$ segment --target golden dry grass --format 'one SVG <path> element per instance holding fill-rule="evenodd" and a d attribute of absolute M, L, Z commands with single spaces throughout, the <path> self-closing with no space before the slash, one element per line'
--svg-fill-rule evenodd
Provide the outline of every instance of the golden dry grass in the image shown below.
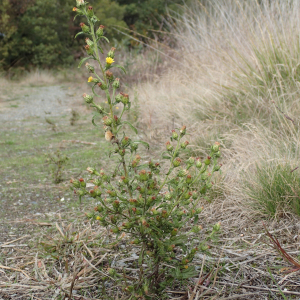
<path fill-rule="evenodd" d="M 178 48 L 174 51 L 178 61 L 157 80 L 140 84 L 137 88 L 141 117 L 141 125 L 151 138 L 158 136 L 162 142 L 164 136 L 174 127 L 179 127 L 184 124 L 188 126 L 192 143 L 196 150 L 191 154 L 202 155 L 206 152 L 208 146 L 216 140 L 221 142 L 223 149 L 223 201 L 236 201 L 236 206 L 248 213 L 250 200 L 244 189 L 244 179 L 255 181 L 256 171 L 255 165 L 265 162 L 272 164 L 288 164 L 292 169 L 297 166 L 299 155 L 299 124 L 297 119 L 300 112 L 299 92 L 300 64 L 299 40 L 300 28 L 299 19 L 300 3 L 296 1 L 262 1 L 261 6 L 255 1 L 220 1 L 208 1 L 203 5 L 196 1 L 193 7 L 187 8 L 182 18 L 176 19 L 177 26 L 174 30 L 178 43 Z"/>

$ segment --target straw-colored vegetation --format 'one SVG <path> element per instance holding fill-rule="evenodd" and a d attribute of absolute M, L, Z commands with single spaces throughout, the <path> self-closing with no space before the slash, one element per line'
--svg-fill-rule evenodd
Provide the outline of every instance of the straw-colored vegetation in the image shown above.
<path fill-rule="evenodd" d="M 207 154 L 209 146 L 216 141 L 221 142 L 222 156 L 222 173 L 216 178 L 213 190 L 198 204 L 204 207 L 201 217 L 203 221 L 201 237 L 205 236 L 212 225 L 221 220 L 221 231 L 217 243 L 211 241 L 209 253 L 197 256 L 194 263 L 199 271 L 199 277 L 167 289 L 165 297 L 169 299 L 298 299 L 300 295 L 298 275 L 292 271 L 299 271 L 300 264 L 285 253 L 281 246 L 293 256 L 298 256 L 300 200 L 299 177 L 299 126 L 300 104 L 299 100 L 300 62 L 300 2 L 291 0 L 251 0 L 247 1 L 231 0 L 197 1 L 185 8 L 182 17 L 174 13 L 168 24 L 171 31 L 168 35 L 176 39 L 176 48 L 172 49 L 157 43 L 150 44 L 152 48 L 159 48 L 159 52 L 150 52 L 125 54 L 116 52 L 116 56 L 129 70 L 129 82 L 125 92 L 130 94 L 133 106 L 131 120 L 139 130 L 139 136 L 152 143 L 151 154 L 157 153 L 170 135 L 170 130 L 186 125 L 190 134 L 189 139 L 191 146 L 189 155 L 202 158 Z M 110 247 L 102 247 L 115 239 L 114 234 L 101 231 L 101 227 L 87 225 L 82 214 L 78 218 L 77 207 L 70 203 L 57 214 L 53 215 L 46 221 L 53 225 L 49 230 L 42 229 L 40 234 L 43 246 L 39 248 L 44 257 L 36 255 L 36 238 L 32 238 L 30 250 L 27 257 L 12 264 L 7 252 L 0 252 L 0 271 L 5 270 L 5 276 L 0 278 L 0 288 L 5 287 L 4 292 L 11 295 L 12 291 L 45 299 L 51 294 L 59 299 L 73 290 L 75 299 L 82 298 L 125 299 L 121 290 L 115 295 L 114 285 L 108 285 L 105 279 L 112 265 L 121 273 L 124 267 L 134 271 L 137 265 L 136 248 L 127 246 L 126 239 L 122 239 Z M 52 138 L 57 145 L 61 134 L 64 140 L 71 140 L 72 131 L 79 143 L 86 140 L 89 146 L 81 144 L 62 150 L 71 157 L 65 174 L 79 171 L 93 161 L 95 151 L 100 147 L 105 148 L 104 144 L 93 144 L 97 129 L 85 136 L 88 127 L 86 120 L 91 111 L 86 107 L 80 107 L 76 101 L 81 118 L 73 127 L 64 122 L 57 133 L 49 130 L 43 139 Z M 38 71 L 24 79 L 22 85 L 34 85 L 39 81 L 49 85 L 63 80 L 74 90 L 82 89 L 82 76 L 77 74 L 74 85 L 67 72 L 56 73 Z M 262 222 L 267 223 L 270 231 L 279 241 L 273 240 L 271 244 L 286 259 L 280 260 L 276 251 L 266 244 Z M 5 142 L 5 149 L 22 150 L 20 145 L 3 133 L 2 138 Z M 19 193 L 18 183 L 13 182 L 12 176 L 0 172 L 1 176 L 10 180 L 14 189 L 5 188 L 5 197 L 11 193 Z M 59 199 L 66 193 L 67 183 L 60 185 Z M 39 164 L 39 174 L 46 178 L 46 170 L 43 174 L 41 157 L 35 164 Z M 6 90 L 10 81 L 1 79 L 0 88 Z M 16 153 L 11 153 L 15 169 L 19 160 Z M 40 152 L 44 152 L 47 141 L 43 140 Z M 94 204 L 85 202 L 84 212 Z M 54 198 L 54 187 L 46 192 Z M 22 257 L 23 253 L 17 248 L 15 255 Z M 21 137 L 29 142 L 25 130 Z M 101 166 L 102 152 L 96 166 Z M 10 97 L 5 93 L 1 98 L 5 100 Z M 85 147 L 93 149 L 83 154 Z M 11 199 L 19 199 L 15 194 L 11 194 Z M 1 269 L 1 264 L 7 266 L 11 269 Z M 291 272 L 287 275 L 277 270 Z M 143 158 L 149 158 L 145 151 Z M 33 175 L 34 168 L 28 173 Z"/>

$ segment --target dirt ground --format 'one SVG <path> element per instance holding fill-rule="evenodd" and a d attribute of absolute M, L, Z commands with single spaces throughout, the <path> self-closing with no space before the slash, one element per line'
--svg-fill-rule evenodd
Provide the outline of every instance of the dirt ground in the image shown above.
<path fill-rule="evenodd" d="M 72 194 L 68 189 L 68 179 L 66 174 L 63 182 L 58 185 L 53 184 L 52 179 L 49 175 L 49 166 L 45 163 L 46 159 L 45 155 L 57 149 L 65 150 L 71 144 L 63 140 L 78 140 L 78 131 L 85 131 L 85 123 L 84 119 L 79 126 L 70 126 L 69 121 L 72 109 L 82 112 L 85 110 L 78 92 L 71 92 L 71 86 L 65 85 L 27 87 L 15 85 L 9 92 L 7 87 L 3 87 L 3 91 L 0 97 L 0 162 L 1 166 L 0 175 L 0 243 L 30 233 L 38 227 L 34 224 L 40 220 L 44 221 L 59 212 L 65 210 L 74 198 Z M 46 118 L 54 122 L 56 128 L 53 130 L 52 125 L 46 122 Z M 73 143 L 78 150 L 80 144 Z M 73 175 L 78 175 L 78 169 Z"/>
<path fill-rule="evenodd" d="M 80 88 L 74 89 L 70 84 L 51 86 L 15 86 L 12 92 L 4 87 L 0 100 L 0 291 L 0 299 L 64 299 L 59 298 L 64 288 L 70 288 L 73 278 L 73 272 L 65 273 L 63 265 L 59 265 L 44 254 L 38 243 L 47 239 L 61 242 L 61 236 L 72 235 L 75 227 L 93 257 L 105 257 L 104 266 L 118 262 L 127 261 L 135 250 L 124 243 L 125 250 L 107 250 L 95 245 L 95 239 L 104 229 L 90 227 L 84 217 L 85 209 L 89 209 L 90 203 L 79 206 L 77 198 L 69 188 L 69 179 L 73 177 L 86 176 L 85 168 L 90 165 L 98 167 L 103 163 L 102 156 L 107 147 L 101 141 L 99 130 L 91 125 L 90 119 L 92 112 L 82 101 Z M 262 226 L 262 221 L 245 214 L 237 204 L 221 199 L 211 204 L 204 204 L 205 208 L 202 218 L 204 231 L 217 221 L 221 221 L 222 231 L 217 241 L 210 243 L 211 256 L 199 255 L 194 262 L 199 269 L 203 268 L 205 276 L 214 270 L 201 288 L 195 285 L 196 279 L 180 290 L 168 293 L 172 299 L 299 299 L 300 295 L 299 271 L 290 273 L 292 264 L 283 260 L 270 245 Z M 267 222 L 268 227 L 288 252 L 296 259 L 299 252 L 299 234 L 298 219 L 293 217 L 277 222 Z M 45 162 L 46 154 L 58 150 L 69 157 L 69 164 L 64 173 L 64 180 L 58 185 L 54 184 L 48 166 Z M 74 289 L 74 299 L 99 299 L 98 288 L 99 274 L 94 274 L 82 279 L 82 284 Z M 74 126 L 70 124 L 72 108 L 81 116 Z M 189 298 L 194 288 L 198 291 L 193 298 Z M 92 289 L 89 285 L 90 281 L 95 282 Z M 57 277 L 52 274 L 53 270 L 57 270 Z M 134 261 L 126 265 L 132 268 Z"/>

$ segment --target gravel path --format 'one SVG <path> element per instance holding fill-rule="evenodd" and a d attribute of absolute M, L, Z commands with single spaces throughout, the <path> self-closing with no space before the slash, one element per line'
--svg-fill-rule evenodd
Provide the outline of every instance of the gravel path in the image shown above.
<path fill-rule="evenodd" d="M 14 108 L 8 107 L 7 104 L 9 102 L 2 102 L 0 113 L 0 122 L 10 122 L 18 120 L 18 121 L 30 118 L 31 117 L 45 117 L 45 115 L 58 116 L 63 115 L 70 112 L 71 108 L 69 106 L 71 99 L 70 95 L 66 87 L 59 86 L 36 87 L 32 88 L 28 88 L 28 94 L 26 94 L 26 89 L 13 101 L 9 100 L 11 104 L 17 103 Z"/>

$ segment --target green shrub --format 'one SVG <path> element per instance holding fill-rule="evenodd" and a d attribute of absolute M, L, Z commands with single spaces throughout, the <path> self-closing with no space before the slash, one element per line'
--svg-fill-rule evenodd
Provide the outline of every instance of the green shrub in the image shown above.
<path fill-rule="evenodd" d="M 87 213 L 87 217 L 110 230 L 116 237 L 116 241 L 127 234 L 132 244 L 136 246 L 139 252 L 137 276 L 133 277 L 128 276 L 125 269 L 122 274 L 111 268 L 107 269 L 109 278 L 114 280 L 114 287 L 121 287 L 128 295 L 128 299 L 155 299 L 159 294 L 161 299 L 165 289 L 175 281 L 182 281 L 196 275 L 195 267 L 192 263 L 196 253 L 201 250 L 207 250 L 206 239 L 199 240 L 198 234 L 201 229 L 198 222 L 202 208 L 198 207 L 199 200 L 211 189 L 213 174 L 221 169 L 218 160 L 220 156 L 220 144 L 216 143 L 211 147 L 209 155 L 202 160 L 191 157 L 184 160 L 183 155 L 189 143 L 183 140 L 186 134 L 186 126 L 172 130 L 170 140 L 166 142 L 166 149 L 161 156 L 168 161 L 167 167 L 153 160 L 144 161 L 140 155 L 136 154 L 141 144 L 149 149 L 149 144 L 126 135 L 125 130 L 129 128 L 137 134 L 136 128 L 125 118 L 125 114 L 131 110 L 130 96 L 124 92 L 116 93 L 121 87 L 120 79 L 114 77 L 113 68 L 118 68 L 126 72 L 122 66 L 115 64 L 115 47 L 105 54 L 99 42 L 103 40 L 108 41 L 104 34 L 102 25 L 97 24 L 99 20 L 95 14 L 92 6 L 87 5 L 84 0 L 77 0 L 77 7 L 73 10 L 80 16 L 86 16 L 87 22 L 80 24 L 82 32 L 78 34 L 87 36 L 85 49 L 89 55 L 80 62 L 79 67 L 88 60 L 94 61 L 99 67 L 99 75 L 94 65 L 88 63 L 84 64 L 91 75 L 87 80 L 91 85 L 92 95 L 83 94 L 84 101 L 94 108 L 96 113 L 92 120 L 95 126 L 104 127 L 105 138 L 111 149 L 108 157 L 104 164 L 110 168 L 98 170 L 91 167 L 87 169 L 90 174 L 88 179 L 71 179 L 72 187 L 81 199 L 84 196 L 97 200 L 97 205 L 93 212 Z M 218 222 L 212 228 L 208 240 L 221 228 Z M 95 97 L 100 97 L 103 103 L 96 103 Z M 88 188 L 87 181 L 93 182 L 93 188 Z M 96 121 L 102 118 L 101 126 Z M 180 253 L 180 258 L 176 257 L 176 253 Z M 107 106 L 103 99 L 105 95 Z"/>
<path fill-rule="evenodd" d="M 251 204 L 255 211 L 274 217 L 279 216 L 283 213 L 294 213 L 300 216 L 300 179 L 298 170 L 293 171 L 290 165 L 277 163 L 272 161 L 256 167 L 256 172 L 249 174 L 249 177 L 245 179 L 245 185 L 246 191 L 250 198 L 252 199 Z"/>

